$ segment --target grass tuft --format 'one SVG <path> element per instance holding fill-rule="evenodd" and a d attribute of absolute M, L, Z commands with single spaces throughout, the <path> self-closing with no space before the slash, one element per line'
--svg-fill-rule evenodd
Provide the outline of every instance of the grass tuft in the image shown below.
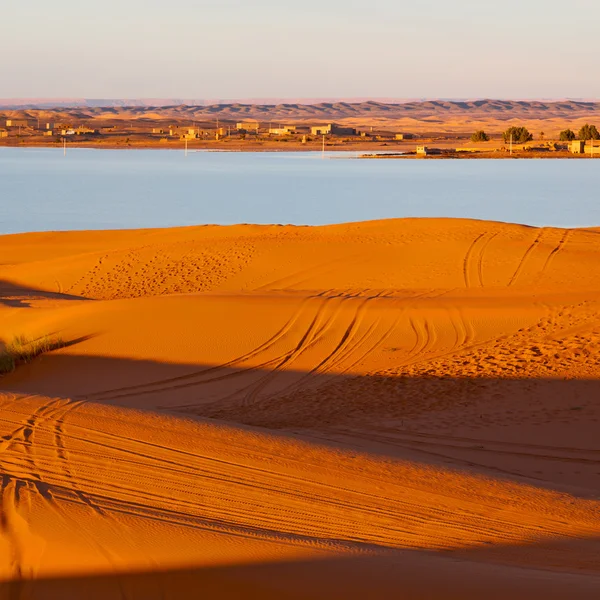
<path fill-rule="evenodd" d="M 53 338 L 46 336 L 32 340 L 30 340 L 24 336 L 17 336 L 0 351 L 0 375 L 6 374 L 15 370 L 19 365 L 28 363 L 35 358 L 47 352 L 61 348 L 67 345 L 61 338 Z"/>

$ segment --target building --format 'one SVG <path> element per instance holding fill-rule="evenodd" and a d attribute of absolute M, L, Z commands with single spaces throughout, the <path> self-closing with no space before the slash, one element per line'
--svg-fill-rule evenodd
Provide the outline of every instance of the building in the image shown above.
<path fill-rule="evenodd" d="M 311 134 L 315 136 L 324 135 L 352 136 L 357 135 L 357 131 L 355 128 L 345 127 L 341 127 L 335 124 L 329 123 L 331 124 L 321 125 L 311 127 Z"/>
<path fill-rule="evenodd" d="M 425 146 L 417 146 L 416 150 L 416 154 L 418 155 L 425 156 L 428 154 L 428 148 Z"/>
<path fill-rule="evenodd" d="M 569 149 L 571 153 L 576 154 L 583 154 L 585 151 L 585 141 L 581 140 L 575 140 L 570 143 Z"/>
<path fill-rule="evenodd" d="M 396 133 L 395 135 L 395 139 L 399 141 L 403 140 L 412 139 L 414 138 L 413 134 L 401 133 Z"/>
<path fill-rule="evenodd" d="M 587 144 L 586 142 L 585 149 L 585 153 L 591 155 L 596 154 L 600 154 L 600 143 L 596 140 L 589 140 Z"/>
<path fill-rule="evenodd" d="M 28 122 L 25 120 L 21 120 L 7 119 L 6 122 L 6 127 L 28 127 Z"/>
<path fill-rule="evenodd" d="M 585 141 L 581 140 L 576 140 L 570 143 L 569 148 L 570 152 L 574 154 L 589 154 L 590 156 L 596 154 L 600 154 L 600 142 L 592 140 Z"/>
<path fill-rule="evenodd" d="M 329 135 L 332 131 L 332 124 L 329 124 L 325 125 L 311 126 L 311 134 L 315 136 L 322 135 Z"/>
<path fill-rule="evenodd" d="M 250 121 L 248 122 L 240 122 L 236 123 L 236 129 L 238 130 L 242 130 L 248 132 L 258 132 L 260 127 L 259 123 L 255 121 Z"/>
<path fill-rule="evenodd" d="M 8 137 L 8 131 L 5 129 L 0 129 L 0 138 L 4 138 Z"/>
<path fill-rule="evenodd" d="M 189 140 L 196 139 L 197 137 L 197 133 L 195 128 L 188 128 L 180 135 L 180 139 Z"/>
<path fill-rule="evenodd" d="M 53 130 L 55 127 L 55 123 L 46 123 L 45 125 L 45 129 L 48 130 Z"/>
<path fill-rule="evenodd" d="M 52 136 L 53 134 L 53 130 L 45 130 L 42 135 L 47 136 Z"/>
<path fill-rule="evenodd" d="M 283 127 L 279 127 L 273 128 L 274 127 L 269 128 L 268 133 L 271 135 L 288 135 L 296 132 L 296 127 L 294 126 L 281 126 Z"/>
<path fill-rule="evenodd" d="M 99 134 L 99 130 L 97 130 L 91 129 L 82 125 L 78 127 L 74 130 L 74 131 L 76 135 L 95 134 Z"/>

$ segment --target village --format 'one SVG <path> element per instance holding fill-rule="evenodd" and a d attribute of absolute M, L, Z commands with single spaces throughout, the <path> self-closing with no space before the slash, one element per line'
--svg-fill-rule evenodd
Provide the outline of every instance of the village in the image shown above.
<path fill-rule="evenodd" d="M 205 149 L 242 151 L 279 150 L 363 151 L 362 158 L 429 157 L 433 158 L 518 157 L 589 157 L 600 156 L 600 142 L 590 139 L 574 139 L 575 133 L 568 139 L 544 139 L 543 133 L 522 143 L 509 142 L 504 132 L 477 139 L 462 132 L 452 133 L 417 133 L 395 130 L 388 125 L 374 124 L 358 128 L 333 122 L 321 123 L 279 123 L 250 120 L 237 121 L 216 119 L 211 121 L 190 122 L 173 120 L 166 123 L 162 120 L 117 118 L 113 119 L 90 120 L 80 123 L 64 120 L 47 120 L 38 115 L 16 118 L 0 115 L 0 146 L 48 146 L 57 145 L 77 147 L 133 148 Z"/>
<path fill-rule="evenodd" d="M 332 123 L 306 124 L 279 124 L 250 121 L 233 122 L 229 121 L 201 122 L 189 124 L 183 123 L 160 124 L 135 121 L 118 121 L 98 127 L 93 124 L 75 124 L 62 122 L 43 122 L 39 120 L 6 118 L 0 121 L 0 138 L 11 138 L 22 141 L 31 141 L 35 138 L 70 138 L 77 139 L 80 135 L 88 138 L 128 136 L 130 141 L 138 141 L 142 139 L 162 143 L 177 141 L 224 141 L 230 139 L 253 141 L 268 139 L 295 140 L 305 144 L 323 137 L 339 139 L 344 138 L 360 138 L 370 141 L 401 141 L 415 138 L 412 134 L 377 130 L 372 126 L 364 130 Z"/>

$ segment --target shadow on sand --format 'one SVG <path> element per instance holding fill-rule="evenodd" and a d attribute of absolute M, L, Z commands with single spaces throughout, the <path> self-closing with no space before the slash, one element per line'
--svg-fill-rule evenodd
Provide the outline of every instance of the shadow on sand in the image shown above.
<path fill-rule="evenodd" d="M 489 549 L 481 548 L 444 553 L 403 550 L 372 555 L 275 562 L 267 562 L 181 569 L 154 569 L 145 571 L 95 575 L 80 575 L 4 582 L 0 584 L 0 600 L 59 600 L 189 600 L 193 599 L 262 600 L 355 600 L 396 598 L 402 600 L 532 600 L 540 598 L 547 600 L 595 600 L 600 586 L 600 577 L 585 570 L 575 573 L 527 568 L 527 557 L 536 551 L 536 545 L 514 547 L 514 552 L 523 556 L 523 567 L 490 564 Z M 550 546 L 557 554 L 571 551 L 560 543 L 550 542 L 543 545 L 546 552 Z M 591 540 L 597 549 L 599 540 Z M 573 541 L 572 545 L 585 542 Z"/>
<path fill-rule="evenodd" d="M 220 365 L 184 365 L 57 353 L 45 355 L 0 380 L 0 393 L 31 394 L 183 414 L 188 417 L 217 418 L 236 425 L 242 424 L 312 436 L 322 443 L 483 474 L 552 489 L 560 488 L 561 481 L 588 498 L 600 490 L 600 450 L 597 441 L 600 381 L 377 377 Z M 0 600 L 73 600 L 230 598 L 259 599 L 333 599 L 398 598 L 404 600 L 529 600 L 596 599 L 600 583 L 598 558 L 600 538 L 574 539 L 564 541 L 547 540 L 516 546 L 486 544 L 475 548 L 438 552 L 381 549 L 380 553 L 304 560 L 177 569 L 155 569 L 132 573 L 71 576 L 0 583 Z"/>
<path fill-rule="evenodd" d="M 42 356 L 0 380 L 0 392 L 51 397 L 181 414 L 187 417 L 216 419 L 235 425 L 245 425 L 310 436 L 319 443 L 333 444 L 356 450 L 492 475 L 568 492 L 582 497 L 597 498 L 600 493 L 600 447 L 597 433 L 600 427 L 600 380 L 454 378 L 362 376 L 228 365 L 174 364 L 140 360 L 75 355 L 59 352 Z"/>
<path fill-rule="evenodd" d="M 4 280 L 0 280 L 0 305 L 19 308 L 31 308 L 31 303 L 35 300 L 66 300 L 91 301 L 90 299 L 68 294 L 57 292 L 51 292 L 20 285 Z"/>

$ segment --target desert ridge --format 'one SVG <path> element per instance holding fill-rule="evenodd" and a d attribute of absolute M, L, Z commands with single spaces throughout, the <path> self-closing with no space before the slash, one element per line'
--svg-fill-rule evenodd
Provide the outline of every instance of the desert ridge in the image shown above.
<path fill-rule="evenodd" d="M 540 228 L 462 219 L 394 219 L 316 227 L 270 225 L 202 226 L 169 229 L 30 233 L 0 237 L 0 248 L 5 259 L 0 267 L 0 277 L 12 285 L 30 287 L 48 292 L 79 296 L 91 299 L 111 299 L 216 291 L 239 292 L 269 290 L 392 290 L 486 288 L 509 288 L 594 289 L 599 271 L 597 241 L 600 229 L 576 229 Z"/>

